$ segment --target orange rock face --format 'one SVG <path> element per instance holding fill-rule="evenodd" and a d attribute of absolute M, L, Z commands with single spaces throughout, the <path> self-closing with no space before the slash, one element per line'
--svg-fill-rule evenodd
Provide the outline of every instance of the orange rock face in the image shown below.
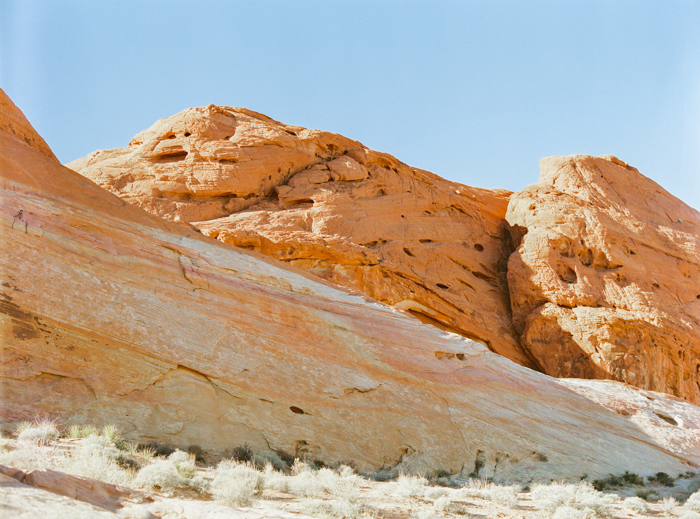
<path fill-rule="evenodd" d="M 470 340 L 425 325 L 395 309 L 346 292 L 307 273 L 261 255 L 206 238 L 188 228 L 161 219 L 128 204 L 60 164 L 44 152 L 28 126 L 26 138 L 0 130 L 0 336 L 0 427 L 7 429 L 19 421 L 43 415 L 68 423 L 116 424 L 133 441 L 157 440 L 181 447 L 197 443 L 212 453 L 247 443 L 256 451 L 278 450 L 328 462 L 355 461 L 360 471 L 392 467 L 407 471 L 438 471 L 522 481 L 593 477 L 630 470 L 642 474 L 684 472 L 698 466 L 698 453 L 670 452 L 625 418 L 568 389 L 560 381 L 516 364 Z"/>
<path fill-rule="evenodd" d="M 491 349 L 525 366 L 536 366 L 521 347 L 511 322 L 506 277 L 508 250 L 505 214 L 510 192 L 472 188 L 445 180 L 430 173 L 407 166 L 390 155 L 369 150 L 357 142 L 335 134 L 284 125 L 259 114 L 238 108 L 212 106 L 188 110 L 162 120 L 134 138 L 127 149 L 100 151 L 67 165 L 127 201 L 166 219 L 188 222 L 207 236 L 271 256 L 341 286 L 358 290 L 377 300 L 405 310 L 421 320 L 487 344 Z"/>
<path fill-rule="evenodd" d="M 700 402 L 700 213 L 684 204 L 630 166 L 611 156 L 595 157 L 577 155 L 542 159 L 540 181 L 514 195 L 509 205 L 507 217 L 518 249 L 509 259 L 508 274 L 514 325 L 522 335 L 522 342 L 548 374 L 559 377 L 574 377 L 619 380 L 641 388 L 670 393 L 695 403 Z"/>

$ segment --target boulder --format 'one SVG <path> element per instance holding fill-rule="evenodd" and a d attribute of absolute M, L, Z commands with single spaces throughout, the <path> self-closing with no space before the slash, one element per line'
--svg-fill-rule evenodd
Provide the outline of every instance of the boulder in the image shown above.
<path fill-rule="evenodd" d="M 521 334 L 522 345 L 529 351 L 546 373 L 558 377 L 618 380 L 641 388 L 669 393 L 695 403 L 700 403 L 700 213 L 674 197 L 634 168 L 612 156 L 597 157 L 574 155 L 542 159 L 540 181 L 513 195 L 509 204 L 507 218 L 517 250 L 511 255 L 508 265 L 508 280 L 514 325 Z"/>

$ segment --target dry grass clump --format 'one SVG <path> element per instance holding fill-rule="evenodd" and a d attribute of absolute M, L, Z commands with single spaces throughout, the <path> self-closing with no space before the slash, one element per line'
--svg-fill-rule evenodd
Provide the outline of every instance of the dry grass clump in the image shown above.
<path fill-rule="evenodd" d="M 700 491 L 697 491 L 690 496 L 686 501 L 683 506 L 684 510 L 696 512 L 700 512 Z"/>
<path fill-rule="evenodd" d="M 210 486 L 210 490 L 216 501 L 222 504 L 233 507 L 240 506 L 250 506 L 258 494 L 263 490 L 264 480 L 263 476 L 250 462 L 241 462 L 234 460 L 223 460 L 217 467 L 214 478 Z"/>
<path fill-rule="evenodd" d="M 145 488 L 150 490 L 159 491 L 170 494 L 177 488 L 186 485 L 183 479 L 179 474 L 175 465 L 172 461 L 165 459 L 158 459 L 140 470 L 132 482 L 138 487 Z"/>
<path fill-rule="evenodd" d="M 482 480 L 470 479 L 459 489 L 453 493 L 453 499 L 468 498 L 478 498 L 488 500 L 505 507 L 510 508 L 516 508 L 518 501 L 518 495 L 521 490 L 519 485 L 502 486 L 487 482 Z"/>
<path fill-rule="evenodd" d="M 429 482 L 425 477 L 401 474 L 396 482 L 395 493 L 403 497 L 412 498 L 420 498 L 424 497 L 428 488 Z"/>
<path fill-rule="evenodd" d="M 640 497 L 628 497 L 623 500 L 622 504 L 624 508 L 631 510 L 640 514 L 648 513 L 648 507 L 646 501 Z"/>
<path fill-rule="evenodd" d="M 661 510 L 665 513 L 669 515 L 673 514 L 679 505 L 678 501 L 674 497 L 668 496 L 661 500 L 660 504 Z"/>
<path fill-rule="evenodd" d="M 534 503 L 539 508 L 555 514 L 559 508 L 566 507 L 567 511 L 561 513 L 574 514 L 567 509 L 569 508 L 575 509 L 590 515 L 586 510 L 590 510 L 593 515 L 607 515 L 611 505 L 620 499 L 616 494 L 604 494 L 598 491 L 589 482 L 582 482 L 577 484 L 554 483 L 549 485 L 538 485 L 533 488 L 531 496 Z"/>
<path fill-rule="evenodd" d="M 72 474 L 118 485 L 128 485 L 133 478 L 133 472 L 121 467 L 118 461 L 122 453 L 106 438 L 93 435 L 83 440 L 81 444 L 67 455 L 62 456 L 56 463 L 56 469 Z"/>
<path fill-rule="evenodd" d="M 172 462 L 180 476 L 185 479 L 191 479 L 195 476 L 196 466 L 195 459 L 197 457 L 193 454 L 182 451 L 178 449 L 168 456 L 168 460 Z"/>

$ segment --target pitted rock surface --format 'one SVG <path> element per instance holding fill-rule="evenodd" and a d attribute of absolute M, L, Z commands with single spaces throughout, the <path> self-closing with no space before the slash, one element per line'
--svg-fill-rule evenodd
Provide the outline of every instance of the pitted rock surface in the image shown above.
<path fill-rule="evenodd" d="M 260 114 L 239 108 L 209 106 L 191 109 L 159 121 L 133 139 L 127 149 L 100 151 L 67 165 L 123 199 L 167 219 L 189 223 L 209 237 L 273 257 L 344 287 L 358 290 L 379 301 L 392 305 L 426 322 L 484 343 L 492 350 L 528 367 L 537 366 L 522 348 L 511 322 L 505 270 L 510 250 L 504 217 L 510 193 L 502 190 L 477 189 L 445 180 L 434 174 L 405 165 L 392 156 L 367 149 L 362 144 L 336 134 L 285 125 Z"/>

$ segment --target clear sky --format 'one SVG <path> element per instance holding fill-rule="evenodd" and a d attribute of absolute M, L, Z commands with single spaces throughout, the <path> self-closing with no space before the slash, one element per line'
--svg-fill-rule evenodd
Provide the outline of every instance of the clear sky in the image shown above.
<path fill-rule="evenodd" d="M 578 153 L 616 155 L 695 208 L 700 209 L 700 1 L 653 0 L 519 1 L 258 1 L 0 0 L 0 83 L 64 163 L 96 150 L 126 146 L 131 137 L 156 121 L 188 107 L 217 104 L 247 107 L 286 123 L 341 133 L 374 149 L 390 153 L 406 163 L 472 186 L 517 190 L 537 181 L 540 157 Z"/>

